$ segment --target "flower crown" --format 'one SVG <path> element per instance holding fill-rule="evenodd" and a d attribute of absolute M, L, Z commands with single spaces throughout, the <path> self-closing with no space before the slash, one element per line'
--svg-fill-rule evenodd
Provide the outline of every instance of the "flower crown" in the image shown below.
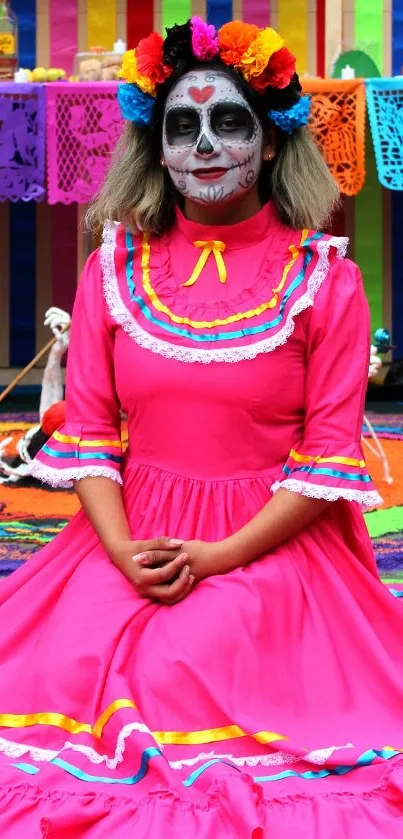
<path fill-rule="evenodd" d="M 209 62 L 215 58 L 239 73 L 254 91 L 263 96 L 276 92 L 277 107 L 268 109 L 268 117 L 284 132 L 290 134 L 297 128 L 307 123 L 310 109 L 310 98 L 301 96 L 296 67 L 296 61 L 279 34 L 269 27 L 263 29 L 240 21 L 233 21 L 223 25 L 218 31 L 195 15 L 187 23 L 169 28 L 165 40 L 156 32 L 141 40 L 136 49 L 127 51 L 124 55 L 120 76 L 125 83 L 119 85 L 118 97 L 123 117 L 139 126 L 148 126 L 152 116 L 155 99 L 159 88 L 177 68 L 193 65 L 194 61 Z"/>

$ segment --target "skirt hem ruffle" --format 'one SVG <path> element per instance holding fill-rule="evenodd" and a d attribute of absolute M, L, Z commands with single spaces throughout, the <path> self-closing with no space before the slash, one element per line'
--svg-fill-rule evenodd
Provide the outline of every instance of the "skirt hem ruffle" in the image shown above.
<path fill-rule="evenodd" d="M 202 801 L 187 800 L 174 791 L 158 786 L 136 801 L 125 795 L 116 796 L 99 791 L 83 792 L 53 789 L 47 790 L 29 783 L 4 786 L 0 791 L 0 833 L 3 839 L 33 839 L 39 835 L 43 839 L 57 839 L 67 836 L 71 839 L 85 835 L 94 839 L 105 836 L 105 818 L 110 819 L 109 834 L 116 839 L 123 839 L 135 835 L 137 839 L 176 839 L 177 835 L 190 839 L 263 839 L 275 835 L 277 839 L 326 835 L 327 839 L 346 836 L 350 839 L 361 839 L 364 825 L 367 839 L 382 835 L 384 839 L 397 839 L 401 836 L 403 815 L 403 758 L 396 758 L 385 768 L 378 784 L 368 789 L 299 792 L 265 798 L 263 787 L 241 772 L 235 779 L 228 771 L 215 778 Z M 351 824 L 351 831 L 346 833 L 346 824 Z"/>

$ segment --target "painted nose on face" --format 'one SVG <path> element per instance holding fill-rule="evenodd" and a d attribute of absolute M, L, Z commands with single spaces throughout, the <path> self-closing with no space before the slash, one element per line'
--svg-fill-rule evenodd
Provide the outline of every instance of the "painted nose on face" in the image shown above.
<path fill-rule="evenodd" d="M 203 133 L 201 136 L 199 141 L 197 145 L 197 153 L 204 155 L 210 155 L 215 151 L 213 146 L 205 134 Z"/>

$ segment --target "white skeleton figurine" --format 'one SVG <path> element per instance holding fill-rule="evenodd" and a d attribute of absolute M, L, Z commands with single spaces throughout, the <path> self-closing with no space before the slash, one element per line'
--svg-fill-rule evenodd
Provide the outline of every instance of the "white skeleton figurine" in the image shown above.
<path fill-rule="evenodd" d="M 46 313 L 45 318 L 44 325 L 49 326 L 57 340 L 50 350 L 42 382 L 39 415 L 40 421 L 49 407 L 63 399 L 63 385 L 61 367 L 62 359 L 68 348 L 69 342 L 69 329 L 63 332 L 62 329 L 70 326 L 71 318 L 67 312 L 55 307 L 51 307 Z"/>
<path fill-rule="evenodd" d="M 40 423 L 47 410 L 54 405 L 63 400 L 63 383 L 61 365 L 63 357 L 68 348 L 69 340 L 69 329 L 71 319 L 68 313 L 56 307 L 52 307 L 46 312 L 44 324 L 50 327 L 56 339 L 50 351 L 42 380 L 39 414 Z M 32 458 L 29 449 L 34 437 L 41 432 L 41 424 L 32 427 L 20 440 L 17 445 L 18 455 L 11 464 L 6 461 L 2 454 L 7 445 L 12 441 L 8 438 L 0 444 L 0 483 L 15 483 L 29 475 L 29 468 Z M 62 331 L 64 327 L 68 327 L 66 331 Z"/>
<path fill-rule="evenodd" d="M 377 354 L 377 347 L 371 344 L 370 353 L 369 380 L 376 378 L 382 366 L 382 360 Z"/>

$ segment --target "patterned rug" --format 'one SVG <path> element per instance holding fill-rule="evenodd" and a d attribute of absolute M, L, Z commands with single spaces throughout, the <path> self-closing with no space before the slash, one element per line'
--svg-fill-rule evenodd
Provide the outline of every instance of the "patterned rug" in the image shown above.
<path fill-rule="evenodd" d="M 60 491 L 42 488 L 28 482 L 23 485 L 11 486 L 0 485 L 0 576 L 7 576 L 24 562 L 30 559 L 34 552 L 49 542 L 67 523 L 79 508 L 78 500 L 72 491 Z M 365 447 L 365 454 L 370 471 L 385 502 L 383 507 L 366 515 L 366 521 L 373 542 L 379 569 L 385 582 L 403 583 L 403 405 L 401 414 L 376 414 L 369 412 L 368 416 L 383 444 L 394 482 L 390 486 L 384 481 L 381 462 Z M 18 440 L 37 419 L 36 414 L 0 414 L 0 443 L 8 437 L 12 438 L 6 450 L 7 456 L 13 457 Z"/>

